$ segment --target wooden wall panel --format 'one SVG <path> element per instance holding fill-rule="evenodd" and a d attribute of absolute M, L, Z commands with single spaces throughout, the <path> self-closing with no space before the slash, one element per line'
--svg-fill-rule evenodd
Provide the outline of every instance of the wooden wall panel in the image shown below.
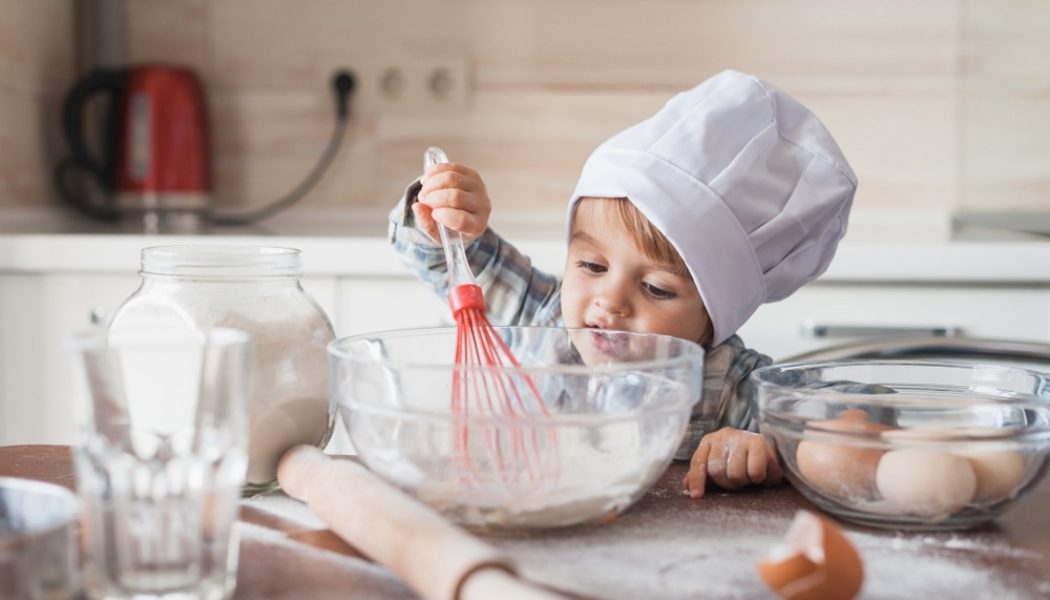
<path fill-rule="evenodd" d="M 333 169 L 305 201 L 305 205 L 381 209 L 389 205 L 420 169 L 420 151 L 428 144 L 442 144 L 455 159 L 480 169 L 501 209 L 523 212 L 561 208 L 588 153 L 607 136 L 649 115 L 672 95 L 727 67 L 758 74 L 813 108 L 836 137 L 861 180 L 858 208 L 917 207 L 925 209 L 1040 208 L 1049 192 L 1050 132 L 1041 124 L 1050 95 L 1050 4 L 1039 0 L 844 0 L 279 0 L 125 0 L 130 61 L 175 61 L 198 68 L 208 85 L 219 202 L 232 205 L 264 203 L 298 183 L 325 147 L 332 127 L 331 75 L 340 66 L 355 69 L 363 81 L 345 146 Z M 70 10 L 61 0 L 34 3 L 0 0 L 0 73 L 5 76 L 0 99 L 15 115 L 29 112 L 13 89 L 41 90 L 26 81 L 72 80 L 64 43 L 41 43 L 40 38 L 62 38 Z M 381 107 L 375 80 L 382 65 L 433 57 L 464 60 L 470 83 L 466 105 L 443 110 Z M 16 170 L 0 159 L 6 189 L 33 187 L 10 182 Z M 29 134 L 7 132 L 7 143 Z"/>
<path fill-rule="evenodd" d="M 46 205 L 54 201 L 50 174 L 58 157 L 64 150 L 57 142 L 61 96 L 74 77 L 72 4 L 66 0 L 0 0 L 0 206 L 23 205 Z"/>

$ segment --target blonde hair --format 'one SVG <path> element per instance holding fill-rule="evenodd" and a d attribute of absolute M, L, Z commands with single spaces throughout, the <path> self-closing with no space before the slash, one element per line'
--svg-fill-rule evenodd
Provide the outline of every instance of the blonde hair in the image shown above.
<path fill-rule="evenodd" d="M 583 197 L 579 200 L 600 200 L 615 203 L 615 210 L 611 212 L 618 218 L 630 236 L 647 258 L 668 266 L 675 274 L 691 278 L 689 270 L 682 257 L 663 233 L 656 228 L 632 202 L 624 198 Z M 713 329 L 709 323 L 706 333 L 699 343 L 704 346 L 708 346 L 713 338 Z M 579 202 L 573 210 L 578 210 Z"/>
<path fill-rule="evenodd" d="M 649 259 L 671 266 L 678 275 L 688 276 L 689 272 L 684 261 L 676 249 L 670 242 L 642 213 L 632 202 L 625 198 L 609 198 L 603 200 L 610 200 L 616 202 L 617 207 L 616 214 L 630 235 Z"/>

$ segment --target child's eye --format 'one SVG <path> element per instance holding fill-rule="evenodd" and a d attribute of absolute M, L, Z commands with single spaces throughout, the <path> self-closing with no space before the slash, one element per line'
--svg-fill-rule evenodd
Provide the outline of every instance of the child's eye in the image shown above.
<path fill-rule="evenodd" d="M 578 268 L 581 268 L 591 273 L 603 273 L 606 269 L 605 267 L 599 264 L 591 262 L 581 260 L 576 263 Z"/>
<path fill-rule="evenodd" d="M 649 283 L 643 282 L 642 285 L 643 289 L 651 296 L 659 300 L 672 299 L 677 295 L 674 292 L 661 288 Z"/>

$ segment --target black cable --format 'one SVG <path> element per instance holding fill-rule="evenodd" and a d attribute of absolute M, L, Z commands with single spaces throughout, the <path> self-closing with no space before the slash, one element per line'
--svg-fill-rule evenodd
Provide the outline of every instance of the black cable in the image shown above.
<path fill-rule="evenodd" d="M 209 222 L 215 225 L 243 225 L 250 224 L 269 217 L 288 208 L 296 203 L 314 186 L 324 173 L 338 152 L 342 136 L 346 128 L 347 119 L 338 119 L 331 138 L 321 158 L 312 170 L 297 187 L 283 197 L 266 206 L 246 212 L 237 214 L 230 213 L 226 214 L 214 213 L 209 214 L 207 218 Z"/>
<path fill-rule="evenodd" d="M 336 97 L 336 123 L 327 146 L 317 164 L 298 186 L 283 197 L 263 207 L 242 213 L 210 213 L 207 218 L 208 222 L 214 225 L 236 226 L 250 224 L 267 218 L 290 207 L 299 201 L 322 177 L 339 151 L 349 118 L 349 98 L 357 83 L 349 71 L 338 71 L 333 81 L 333 86 Z"/>

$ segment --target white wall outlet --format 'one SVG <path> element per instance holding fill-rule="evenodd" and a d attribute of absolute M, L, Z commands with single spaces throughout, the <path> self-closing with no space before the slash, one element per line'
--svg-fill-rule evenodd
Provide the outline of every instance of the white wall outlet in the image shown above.
<path fill-rule="evenodd" d="M 460 57 L 395 58 L 373 62 L 356 67 L 361 74 L 360 101 L 364 109 L 382 113 L 419 113 L 455 111 L 464 109 L 468 103 L 471 84 L 467 60 Z"/>

